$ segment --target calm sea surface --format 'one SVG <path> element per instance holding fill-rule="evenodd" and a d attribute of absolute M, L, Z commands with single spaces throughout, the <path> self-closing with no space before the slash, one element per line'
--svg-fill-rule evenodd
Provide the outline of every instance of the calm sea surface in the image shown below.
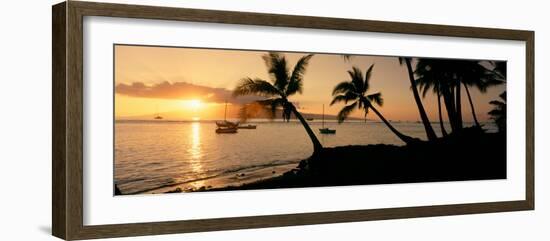
<path fill-rule="evenodd" d="M 214 122 L 134 121 L 115 121 L 115 181 L 123 193 L 136 193 L 149 191 L 168 186 L 227 175 L 233 175 L 250 170 L 295 164 L 311 155 L 313 149 L 310 141 L 302 125 L 298 122 L 264 121 L 258 120 L 249 123 L 258 125 L 256 130 L 241 129 L 235 134 L 215 134 L 216 126 Z M 385 144 L 404 145 L 382 122 L 346 122 L 340 125 L 335 122 L 325 122 L 325 126 L 337 130 L 336 135 L 322 135 L 318 133 L 321 123 L 313 120 L 310 125 L 324 146 L 329 147 L 350 145 Z M 425 139 L 424 129 L 422 123 L 408 122 L 392 122 L 399 131 L 407 135 Z M 491 123 L 485 123 L 484 128 L 494 132 L 495 126 Z M 433 123 L 436 132 L 440 136 L 439 124 Z"/>

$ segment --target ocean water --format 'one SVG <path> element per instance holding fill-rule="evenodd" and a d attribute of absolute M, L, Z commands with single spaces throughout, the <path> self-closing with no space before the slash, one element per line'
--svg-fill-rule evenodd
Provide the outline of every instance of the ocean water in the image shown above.
<path fill-rule="evenodd" d="M 115 182 L 123 193 L 139 193 L 150 192 L 165 187 L 188 183 L 200 180 L 202 184 L 221 176 L 235 176 L 236 174 L 280 166 L 291 167 L 310 156 L 313 150 L 311 143 L 302 125 L 296 121 L 289 122 L 256 120 L 249 123 L 258 125 L 256 130 L 241 129 L 235 134 L 215 134 L 216 124 L 212 121 L 191 122 L 185 121 L 115 121 Z M 334 121 L 325 122 L 325 126 L 337 130 L 335 135 L 321 135 L 318 131 L 322 124 L 316 120 L 309 123 L 324 147 L 376 144 L 382 143 L 400 145 L 404 144 L 388 129 L 384 123 L 371 121 L 352 121 L 339 124 Z M 424 129 L 422 123 L 412 122 L 392 122 L 395 128 L 407 135 L 425 139 Z M 493 131 L 497 130 L 492 123 L 484 123 L 484 128 Z M 440 135 L 439 124 L 433 123 L 434 130 Z M 223 185 L 231 185 L 231 179 L 223 179 Z"/>

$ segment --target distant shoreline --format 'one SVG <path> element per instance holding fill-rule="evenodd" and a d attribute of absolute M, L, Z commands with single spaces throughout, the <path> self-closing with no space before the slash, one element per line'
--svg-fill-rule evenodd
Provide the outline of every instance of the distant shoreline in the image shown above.
<path fill-rule="evenodd" d="M 171 119 L 156 120 L 152 119 L 114 119 L 115 123 L 142 122 L 154 122 L 161 123 L 163 122 L 167 123 L 171 122 L 178 123 L 195 123 L 193 122 L 202 123 L 214 123 L 221 120 L 217 119 L 199 120 Z M 282 123 L 287 122 L 282 119 L 250 119 L 245 122 L 250 123 L 267 123 L 278 122 Z M 366 120 L 360 119 L 350 119 L 340 124 L 351 123 L 383 123 L 382 121 L 369 119 L 365 121 Z M 395 123 L 403 123 L 422 124 L 417 121 L 389 121 Z M 336 123 L 339 121 L 335 119 L 325 119 L 325 122 Z M 319 119 L 315 119 L 307 122 L 316 123 L 320 123 L 323 121 Z M 488 121 L 480 121 L 481 124 L 491 124 L 491 121 L 487 120 Z M 228 121 L 237 122 L 240 120 L 238 119 L 228 119 Z M 291 119 L 290 122 L 294 122 L 299 123 L 299 120 Z M 470 124 L 475 123 L 465 121 L 464 124 Z M 432 121 L 429 123 L 435 124 L 440 123 Z M 443 123 L 448 124 L 448 121 L 444 121 Z"/>

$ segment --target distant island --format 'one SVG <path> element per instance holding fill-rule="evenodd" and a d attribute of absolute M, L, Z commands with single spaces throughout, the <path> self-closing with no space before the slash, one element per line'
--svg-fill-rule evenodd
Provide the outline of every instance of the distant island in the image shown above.
<path fill-rule="evenodd" d="M 175 111 L 171 112 L 152 113 L 146 115 L 128 116 L 116 117 L 116 120 L 154 120 L 157 115 L 162 116 L 162 120 L 193 120 L 193 118 L 188 116 L 183 116 L 181 112 Z M 222 120 L 224 116 L 217 116 L 223 112 L 224 105 L 218 105 L 220 106 L 211 107 L 216 115 L 207 115 L 204 117 L 201 116 L 200 120 Z M 240 106 L 228 107 L 228 114 L 227 119 L 237 120 L 242 118 L 239 116 Z M 255 114 L 253 119 L 271 119 L 271 114 L 267 111 L 263 111 Z M 317 121 L 322 119 L 322 114 L 308 113 L 306 112 L 301 114 L 307 119 L 312 119 Z M 328 121 L 334 121 L 339 118 L 335 115 L 325 114 L 324 118 Z M 282 119 L 282 110 L 276 110 L 274 117 L 274 120 Z M 363 118 L 349 117 L 348 120 L 366 120 Z M 373 119 L 367 118 L 366 121 L 370 121 Z"/>

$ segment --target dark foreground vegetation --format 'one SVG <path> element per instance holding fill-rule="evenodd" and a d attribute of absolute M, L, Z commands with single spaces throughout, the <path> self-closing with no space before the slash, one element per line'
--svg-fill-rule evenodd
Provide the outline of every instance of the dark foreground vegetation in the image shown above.
<path fill-rule="evenodd" d="M 298 167 L 280 176 L 240 186 L 233 186 L 209 190 L 240 190 L 282 188 L 332 186 L 404 183 L 500 179 L 506 178 L 506 140 L 505 135 L 498 133 L 485 133 L 479 128 L 467 128 L 459 135 L 452 134 L 445 138 L 430 142 L 420 141 L 403 146 L 387 145 L 347 146 L 331 148 L 323 148 L 322 152 L 302 161 Z"/>

